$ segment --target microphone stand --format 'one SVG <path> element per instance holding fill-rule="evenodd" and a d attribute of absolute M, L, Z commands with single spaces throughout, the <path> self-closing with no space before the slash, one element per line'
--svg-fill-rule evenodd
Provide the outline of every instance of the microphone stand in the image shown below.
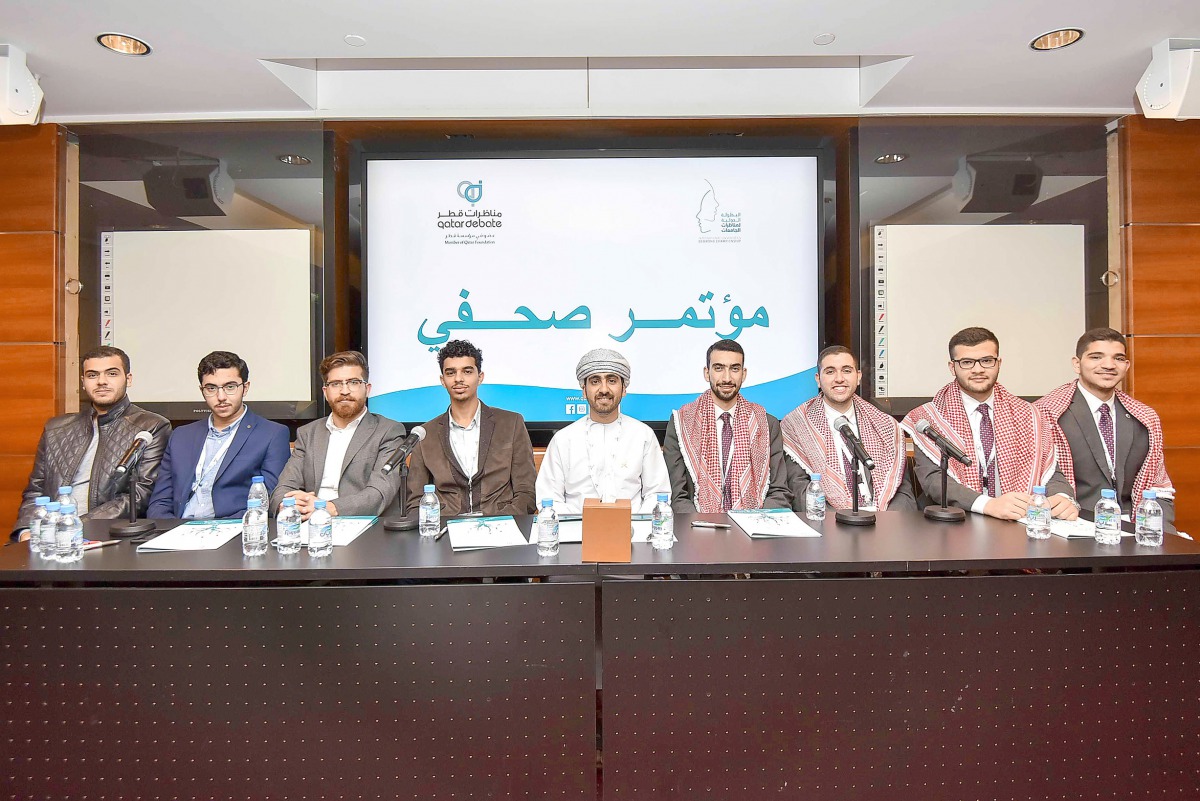
<path fill-rule="evenodd" d="M 400 483 L 399 496 L 404 507 L 401 511 L 401 517 L 397 519 L 383 520 L 383 528 L 388 531 L 407 531 L 415 529 L 417 525 L 416 521 L 406 516 L 408 475 L 409 475 L 408 459 L 403 459 L 400 465 Z"/>
<path fill-rule="evenodd" d="M 151 532 L 155 529 L 155 522 L 148 520 L 138 520 L 136 500 L 136 488 L 138 480 L 138 469 L 140 458 L 132 463 L 127 471 L 128 483 L 129 520 L 125 522 L 114 522 L 109 529 L 109 536 L 113 538 L 128 538 Z"/>
<path fill-rule="evenodd" d="M 964 522 L 966 518 L 965 510 L 955 507 L 950 507 L 946 505 L 948 471 L 949 465 L 949 455 L 945 449 L 940 448 L 941 456 L 940 464 L 941 480 L 941 490 L 942 506 L 927 506 L 924 510 L 924 516 L 928 519 L 939 522 Z"/>
<path fill-rule="evenodd" d="M 854 486 L 849 487 L 852 498 L 852 510 L 837 510 L 834 517 L 838 523 L 857 526 L 871 526 L 876 524 L 876 515 L 872 512 L 860 511 L 858 500 L 859 493 L 857 484 L 860 461 L 856 449 L 849 448 L 851 455 L 853 471 L 855 479 Z"/>

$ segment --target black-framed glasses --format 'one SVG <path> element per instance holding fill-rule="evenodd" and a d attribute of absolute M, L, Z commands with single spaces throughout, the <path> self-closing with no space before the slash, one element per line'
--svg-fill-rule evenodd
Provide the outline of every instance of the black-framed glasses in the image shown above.
<path fill-rule="evenodd" d="M 366 385 L 367 381 L 355 378 L 356 379 L 329 381 L 322 384 L 326 388 L 341 391 L 344 387 L 354 391 Z"/>
<path fill-rule="evenodd" d="M 999 358 L 994 356 L 988 356 L 977 359 L 973 358 L 953 359 L 950 360 L 962 369 L 967 370 L 973 369 L 977 364 L 984 369 L 989 369 L 996 366 L 999 362 Z"/>
<path fill-rule="evenodd" d="M 201 385 L 200 389 L 205 396 L 211 397 L 216 395 L 218 391 L 222 391 L 227 395 L 232 395 L 244 386 L 244 382 L 230 382 L 219 386 L 212 384 L 207 384 Z"/>

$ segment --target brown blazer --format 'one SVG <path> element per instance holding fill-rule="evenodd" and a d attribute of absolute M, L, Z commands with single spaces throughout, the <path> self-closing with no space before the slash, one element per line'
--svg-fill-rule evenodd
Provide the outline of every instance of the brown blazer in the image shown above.
<path fill-rule="evenodd" d="M 536 473 L 530 437 L 521 414 L 487 406 L 481 402 L 478 472 L 468 480 L 454 456 L 449 437 L 449 417 L 447 412 L 424 424 L 426 437 L 413 452 L 410 463 L 406 512 L 415 514 L 425 484 L 435 484 L 444 517 L 473 510 L 489 515 L 522 515 L 535 513 L 535 489 Z"/>

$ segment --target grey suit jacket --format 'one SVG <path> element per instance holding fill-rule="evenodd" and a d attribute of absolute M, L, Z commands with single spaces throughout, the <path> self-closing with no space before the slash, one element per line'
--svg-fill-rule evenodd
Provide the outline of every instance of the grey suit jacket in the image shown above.
<path fill-rule="evenodd" d="M 343 462 L 338 495 L 335 502 L 339 515 L 378 515 L 398 511 L 398 495 L 401 471 L 395 470 L 385 476 L 380 469 L 398 448 L 406 433 L 404 425 L 368 411 L 359 424 L 352 438 Z M 271 498 L 271 508 L 276 511 L 288 491 L 298 490 L 316 493 L 319 489 L 329 443 L 329 434 L 325 417 L 305 425 L 298 430 L 293 452 L 284 468 Z"/>
<path fill-rule="evenodd" d="M 1118 399 L 1114 398 L 1116 411 L 1116 435 L 1115 482 L 1109 472 L 1104 446 L 1089 406 L 1077 387 L 1071 403 L 1058 422 L 1070 446 L 1078 500 L 1083 510 L 1092 511 L 1099 500 L 1102 488 L 1115 489 L 1124 514 L 1129 514 L 1141 499 L 1131 499 L 1131 490 L 1149 452 L 1149 434 L 1145 427 L 1124 408 Z M 1164 528 L 1172 532 L 1175 513 L 1173 501 L 1165 498 L 1158 498 L 1164 513 Z"/>
<path fill-rule="evenodd" d="M 801 513 L 806 512 L 805 497 L 808 487 L 811 482 L 811 476 L 799 463 L 790 458 L 784 458 L 787 471 L 787 482 L 793 497 L 792 504 L 792 510 Z M 889 511 L 917 511 L 918 508 L 909 470 L 906 464 L 902 480 L 887 507 Z"/>
<path fill-rule="evenodd" d="M 914 472 L 922 490 L 922 506 L 932 503 L 942 504 L 940 465 L 929 459 L 920 448 L 914 448 Z M 947 482 L 947 498 L 946 505 L 954 506 L 970 511 L 973 503 L 981 495 L 970 488 L 957 482 L 951 477 Z M 1060 470 L 1056 469 L 1047 483 L 1046 489 L 1047 495 L 1064 494 L 1073 498 L 1075 494 L 1070 484 Z"/>
<path fill-rule="evenodd" d="M 677 513 L 693 513 L 697 511 L 695 503 L 695 488 L 687 470 L 673 416 L 667 423 L 664 447 L 664 455 L 670 477 L 672 493 L 672 508 Z M 769 480 L 763 508 L 791 508 L 792 496 L 787 481 L 787 466 L 779 420 L 767 414 L 770 437 L 770 457 Z"/>

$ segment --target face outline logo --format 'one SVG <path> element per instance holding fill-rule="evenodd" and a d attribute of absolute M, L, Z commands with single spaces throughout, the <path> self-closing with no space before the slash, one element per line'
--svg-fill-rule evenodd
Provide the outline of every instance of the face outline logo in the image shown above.
<path fill-rule="evenodd" d="M 719 227 L 717 221 L 718 210 L 720 205 L 716 197 L 715 189 L 708 180 L 704 181 L 709 187 L 702 197 L 696 219 L 700 232 L 705 234 L 710 233 Z"/>
<path fill-rule="evenodd" d="M 469 181 L 461 181 L 457 187 L 457 195 L 473 205 L 481 200 L 482 196 L 482 178 L 476 184 Z"/>

